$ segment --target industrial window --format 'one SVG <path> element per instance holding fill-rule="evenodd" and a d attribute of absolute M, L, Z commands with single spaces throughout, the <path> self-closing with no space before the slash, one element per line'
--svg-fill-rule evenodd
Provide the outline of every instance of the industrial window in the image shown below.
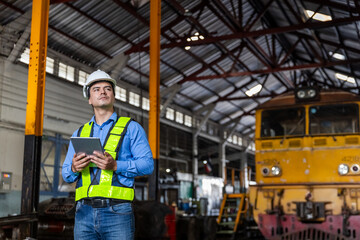
<path fill-rule="evenodd" d="M 200 126 L 200 120 L 196 118 L 194 118 L 194 124 L 196 128 L 199 128 Z"/>
<path fill-rule="evenodd" d="M 214 126 L 210 124 L 209 123 L 208 130 L 208 134 L 213 135 L 214 135 Z"/>
<path fill-rule="evenodd" d="M 242 146 L 243 145 L 242 142 L 242 138 L 240 137 L 238 137 L 238 145 Z"/>
<path fill-rule="evenodd" d="M 249 143 L 249 147 L 248 145 L 249 150 L 255 151 L 255 146 L 254 142 Z"/>
<path fill-rule="evenodd" d="M 201 128 L 202 131 L 205 132 L 207 131 L 207 125 L 205 124 L 203 124 Z"/>
<path fill-rule="evenodd" d="M 140 96 L 137 94 L 133 92 L 130 92 L 129 95 L 129 103 L 132 105 L 139 107 L 140 105 Z"/>
<path fill-rule="evenodd" d="M 357 133 L 359 130 L 359 112 L 357 104 L 340 104 L 338 105 L 314 106 L 310 107 L 309 111 L 310 125 L 310 134 L 342 134 Z"/>
<path fill-rule="evenodd" d="M 124 102 L 126 102 L 127 98 L 127 90 L 123 88 L 116 86 L 116 90 L 115 88 L 116 94 L 116 99 L 118 99 Z"/>
<path fill-rule="evenodd" d="M 115 98 L 122 101 L 126 102 L 126 91 L 127 93 L 126 89 L 122 88 L 118 86 L 116 86 L 115 89 Z"/>
<path fill-rule="evenodd" d="M 185 115 L 184 120 L 184 122 L 185 126 L 192 127 L 192 117 L 188 115 Z"/>
<path fill-rule="evenodd" d="M 46 57 L 46 72 L 53 74 L 54 72 L 54 59 L 50 58 L 51 57 Z M 21 55 L 19 61 L 25 63 L 25 64 L 29 64 L 29 59 L 30 49 L 28 48 L 27 47 Z"/>
<path fill-rule="evenodd" d="M 261 137 L 271 137 L 284 136 L 305 135 L 305 113 L 304 108 L 289 108 L 287 109 L 263 110 L 261 118 Z"/>
<path fill-rule="evenodd" d="M 83 86 L 86 82 L 87 77 L 88 79 L 89 74 L 81 70 L 79 70 L 79 77 L 78 84 Z"/>
<path fill-rule="evenodd" d="M 149 99 L 148 99 L 144 97 L 142 99 L 142 109 L 149 111 L 150 107 L 149 103 Z"/>
<path fill-rule="evenodd" d="M 58 76 L 66 79 L 72 82 L 74 81 L 74 69 L 75 71 L 74 67 L 72 67 L 63 63 L 60 62 L 59 65 L 59 71 Z"/>
<path fill-rule="evenodd" d="M 55 73 L 54 72 L 54 59 L 50 58 L 51 57 L 46 57 L 46 72 L 47 72 L 51 74 Z"/>
<path fill-rule="evenodd" d="M 66 78 L 66 67 L 68 66 L 62 63 L 59 63 L 59 70 L 58 75 L 59 77 Z"/>
<path fill-rule="evenodd" d="M 238 137 L 236 135 L 232 135 L 234 136 L 231 138 L 233 138 L 232 142 L 234 143 L 232 144 L 237 144 Z"/>
<path fill-rule="evenodd" d="M 214 136 L 218 136 L 219 134 L 219 128 L 216 126 L 214 126 L 213 131 L 214 131 L 213 134 Z"/>
<path fill-rule="evenodd" d="M 26 64 L 29 64 L 29 59 L 30 49 L 28 48 L 27 47 L 21 55 L 19 60 L 21 61 L 19 62 L 22 62 Z"/>
<path fill-rule="evenodd" d="M 64 138 L 60 135 L 56 133 L 56 137 L 52 136 L 44 136 L 42 140 L 41 163 L 40 178 L 40 198 L 44 197 L 48 198 L 50 197 L 68 196 L 69 192 L 75 191 L 74 185 L 70 185 L 65 182 L 64 181 L 61 176 L 61 168 L 67 152 L 68 140 Z"/>
<path fill-rule="evenodd" d="M 75 68 L 68 65 L 67 68 L 67 72 L 66 79 L 72 82 L 74 82 L 75 78 L 74 80 Z"/>
<path fill-rule="evenodd" d="M 176 112 L 176 122 L 183 124 L 183 113 L 179 112 Z"/>
<path fill-rule="evenodd" d="M 174 109 L 168 108 L 166 110 L 166 118 L 170 120 L 174 120 Z"/>

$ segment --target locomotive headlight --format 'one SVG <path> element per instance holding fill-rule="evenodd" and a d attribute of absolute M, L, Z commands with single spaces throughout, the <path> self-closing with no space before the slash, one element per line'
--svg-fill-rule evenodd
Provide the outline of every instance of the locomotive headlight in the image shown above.
<path fill-rule="evenodd" d="M 303 98 L 306 96 L 305 90 L 299 90 L 296 94 L 298 98 L 302 99 Z"/>
<path fill-rule="evenodd" d="M 302 87 L 294 89 L 295 94 L 295 98 L 297 102 L 307 101 L 311 101 L 318 100 L 319 96 L 318 89 L 314 87 L 309 86 L 307 87 Z"/>
<path fill-rule="evenodd" d="M 314 98 L 316 95 L 316 90 L 315 89 L 312 89 L 308 90 L 307 94 L 310 98 Z"/>
<path fill-rule="evenodd" d="M 277 176 L 279 176 L 281 174 L 281 170 L 280 167 L 276 166 L 273 166 L 271 169 L 271 171 L 272 175 Z"/>
<path fill-rule="evenodd" d="M 340 164 L 338 168 L 338 172 L 340 175 L 344 175 L 348 174 L 349 170 L 349 167 L 345 164 Z"/>

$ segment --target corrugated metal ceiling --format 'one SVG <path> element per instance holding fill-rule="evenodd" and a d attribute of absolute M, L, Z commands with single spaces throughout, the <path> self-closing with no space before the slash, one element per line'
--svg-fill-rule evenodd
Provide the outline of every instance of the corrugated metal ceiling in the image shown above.
<path fill-rule="evenodd" d="M 321 1 L 311 0 L 212 0 L 208 1 L 192 0 L 179 1 L 173 0 L 163 0 L 162 4 L 161 69 L 161 89 L 177 84 L 181 84 L 181 88 L 172 102 L 193 111 L 209 104 L 217 104 L 210 117 L 214 121 L 225 124 L 240 117 L 237 129 L 239 133 L 252 136 L 254 128 L 254 109 L 260 104 L 268 100 L 270 95 L 279 94 L 289 91 L 300 85 L 316 85 L 326 88 L 342 88 L 358 94 L 359 69 L 360 55 L 359 32 L 360 8 L 357 0 L 325 0 Z M 138 86 L 140 75 L 142 79 L 142 87 L 147 91 L 149 70 L 148 40 L 149 34 L 149 2 L 136 9 L 128 0 L 88 0 L 66 1 L 56 0 L 50 7 L 48 44 L 50 48 L 88 65 L 96 69 L 105 62 L 121 53 L 128 53 L 129 59 L 120 76 L 123 80 Z M 23 18 L 31 8 L 32 0 L 0 0 L 0 22 L 2 26 L 0 35 L 3 46 L 2 55 L 8 55 L 26 27 L 26 22 Z M 310 18 L 305 13 L 305 9 L 331 15 L 332 21 L 320 22 Z M 189 51 L 183 48 L 190 43 L 185 40 L 196 33 L 205 37 L 204 41 L 193 42 Z M 335 71 L 355 78 L 355 83 L 345 83 L 335 78 Z M 244 92 L 259 84 L 263 85 L 261 92 L 249 98 Z M 328 52 L 335 52 L 344 55 L 344 60 L 334 59 Z"/>

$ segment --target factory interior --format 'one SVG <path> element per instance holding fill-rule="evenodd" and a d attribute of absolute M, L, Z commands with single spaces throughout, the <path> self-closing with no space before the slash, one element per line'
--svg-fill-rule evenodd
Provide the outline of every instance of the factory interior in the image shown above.
<path fill-rule="evenodd" d="M 93 108 L 83 96 L 83 88 L 92 72 L 100 69 L 116 80 L 114 110 L 119 116 L 132 118 L 145 130 L 153 156 L 154 169 L 151 175 L 135 176 L 133 207 L 135 218 L 135 239 L 184 240 L 206 239 L 335 240 L 351 240 L 360 239 L 360 63 L 360 1 L 356 0 L 0 0 L 0 240 L 19 239 L 74 239 L 75 198 L 76 184 L 63 181 L 62 172 L 72 133 L 94 116 Z"/>

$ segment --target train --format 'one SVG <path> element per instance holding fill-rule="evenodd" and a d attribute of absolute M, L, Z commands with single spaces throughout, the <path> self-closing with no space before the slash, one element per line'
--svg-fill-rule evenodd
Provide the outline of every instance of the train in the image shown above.
<path fill-rule="evenodd" d="M 315 87 L 301 87 L 293 91 L 282 94 L 260 105 L 257 109 L 255 115 L 255 150 L 256 184 L 250 186 L 250 200 L 253 211 L 253 216 L 262 235 L 269 240 L 301 239 L 336 240 L 349 240 L 360 239 L 360 134 L 359 117 L 360 95 L 341 90 L 319 89 Z"/>

